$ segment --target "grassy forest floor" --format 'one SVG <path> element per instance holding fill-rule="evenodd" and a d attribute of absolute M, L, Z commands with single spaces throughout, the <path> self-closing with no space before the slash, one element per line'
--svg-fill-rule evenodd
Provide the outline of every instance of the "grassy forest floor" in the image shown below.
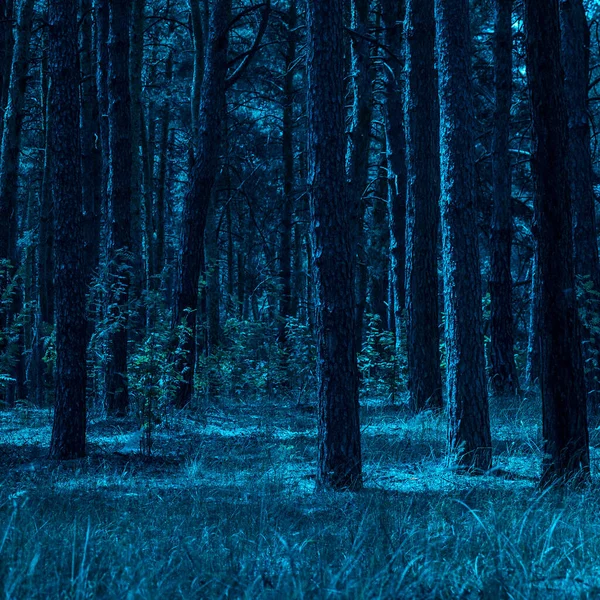
<path fill-rule="evenodd" d="M 24 408 L 0 413 L 0 592 L 7 598 L 284 598 L 600 598 L 600 483 L 598 477 L 600 437 L 594 424 L 590 430 L 595 484 L 580 492 L 537 491 L 536 484 L 541 462 L 539 406 L 530 399 L 513 406 L 492 406 L 495 468 L 489 475 L 472 477 L 454 473 L 446 466 L 446 419 L 429 414 L 412 417 L 402 408 L 372 401 L 363 403 L 363 439 L 365 490 L 359 494 L 315 492 L 316 413 L 304 406 L 257 403 L 215 406 L 201 414 L 173 414 L 156 429 L 151 458 L 139 455 L 139 432 L 133 420 L 108 420 L 90 415 L 88 458 L 59 464 L 46 458 L 51 430 L 50 412 Z"/>

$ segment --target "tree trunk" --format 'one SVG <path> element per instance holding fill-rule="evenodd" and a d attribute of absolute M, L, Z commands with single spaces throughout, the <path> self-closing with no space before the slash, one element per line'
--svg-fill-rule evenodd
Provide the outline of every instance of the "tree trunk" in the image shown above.
<path fill-rule="evenodd" d="M 406 66 L 407 80 L 405 110 L 406 114 L 407 198 L 406 229 L 406 317 L 409 401 L 413 411 L 418 412 L 427 408 L 438 409 L 442 408 L 442 386 L 439 343 L 438 266 L 437 254 L 438 246 L 440 179 L 439 132 L 439 109 L 435 65 L 435 19 L 434 0 L 408 0 L 406 7 Z"/>
<path fill-rule="evenodd" d="M 84 456 L 86 449 L 86 346 L 87 334 L 86 311 L 86 285 L 81 207 L 82 203 L 80 168 L 78 39 L 78 0 L 53 0 L 49 5 L 49 64 L 52 84 L 50 90 L 48 111 L 50 115 L 49 147 L 52 158 L 52 192 L 55 204 L 55 279 L 56 301 L 56 341 L 55 412 L 49 456 L 59 459 L 70 459 Z"/>
<path fill-rule="evenodd" d="M 351 88 L 353 99 L 351 122 L 346 158 L 346 164 L 348 183 L 348 198 L 351 211 L 352 242 L 358 255 L 356 291 L 356 324 L 357 348 L 361 348 L 364 316 L 368 282 L 368 270 L 365 232 L 364 225 L 366 205 L 364 197 L 368 183 L 369 167 L 370 135 L 372 115 L 372 85 L 370 75 L 370 49 L 368 40 L 369 24 L 369 0 L 351 0 Z"/>
<path fill-rule="evenodd" d="M 110 264 L 111 316 L 115 327 L 110 336 L 110 355 L 107 373 L 106 408 L 108 413 L 120 416 L 126 414 L 129 404 L 127 366 L 128 348 L 129 287 L 132 267 L 131 260 L 131 202 L 132 168 L 131 119 L 131 102 L 129 86 L 129 26 L 131 11 L 131 0 L 109 0 L 108 81 L 109 168 L 108 197 L 109 240 L 108 247 Z"/>
<path fill-rule="evenodd" d="M 285 349 L 288 318 L 292 317 L 292 246 L 293 214 L 295 197 L 294 192 L 294 170 L 295 165 L 294 156 L 294 104 L 295 100 L 294 77 L 294 70 L 296 59 L 297 35 L 296 31 L 297 23 L 297 15 L 296 0 L 291 0 L 287 16 L 287 46 L 285 55 L 283 91 L 283 113 L 282 136 L 283 171 L 283 204 L 281 216 L 279 248 L 279 270 L 281 286 L 281 291 L 279 311 L 279 325 L 278 338 L 280 343 Z"/>
<path fill-rule="evenodd" d="M 142 75 L 144 55 L 144 33 L 146 0 L 132 0 L 132 11 L 131 15 L 129 67 L 131 102 L 131 167 L 132 171 L 131 190 L 131 234 L 132 272 L 130 297 L 132 303 L 132 316 L 135 316 L 131 329 L 133 334 L 139 336 L 139 332 L 142 327 L 144 308 L 142 304 L 142 294 L 146 285 L 145 268 L 143 252 L 143 241 L 145 229 L 142 217 L 142 208 L 143 196 L 142 179 L 143 175 L 141 150 L 142 144 L 143 105 L 142 100 Z"/>
<path fill-rule="evenodd" d="M 362 466 L 360 438 L 355 310 L 355 244 L 351 237 L 357 230 L 349 215 L 344 162 L 344 47 L 343 0 L 309 0 L 307 4 L 308 48 L 308 70 L 309 184 L 316 316 L 317 368 L 319 411 L 318 444 L 319 448 L 317 481 L 319 486 L 337 489 L 359 489 L 362 485 Z"/>
<path fill-rule="evenodd" d="M 222 132 L 226 109 L 226 81 L 228 61 L 229 25 L 231 10 L 231 0 L 220 0 L 211 4 L 209 30 L 205 69 L 202 85 L 200 111 L 198 122 L 198 145 L 191 171 L 191 182 L 184 200 L 181 235 L 175 289 L 173 320 L 174 327 L 184 323 L 188 330 L 182 348 L 185 354 L 181 367 L 183 380 L 178 387 L 175 402 L 178 407 L 185 407 L 191 400 L 193 388 L 193 378 L 196 361 L 196 311 L 198 307 L 198 286 L 203 254 L 204 231 L 206 227 L 208 209 L 219 166 Z"/>
<path fill-rule="evenodd" d="M 526 59 L 532 109 L 533 133 L 532 171 L 534 183 L 534 229 L 538 242 L 540 323 L 540 386 L 542 399 L 544 448 L 542 483 L 546 484 L 567 479 L 589 480 L 590 461 L 588 439 L 586 394 L 581 343 L 581 329 L 577 311 L 573 249 L 572 213 L 568 169 L 568 121 L 560 53 L 559 0 L 540 3 L 536 0 L 525 0 Z"/>
<path fill-rule="evenodd" d="M 518 378 L 514 357 L 514 345 L 512 301 L 511 249 L 512 245 L 512 209 L 511 164 L 509 150 L 511 97 L 512 93 L 512 0 L 495 0 L 495 37 L 494 48 L 495 70 L 495 104 L 492 141 L 493 203 L 490 237 L 490 277 L 489 281 L 490 303 L 490 381 L 494 390 L 497 395 L 516 394 L 519 389 Z"/>
<path fill-rule="evenodd" d="M 99 113 L 95 74 L 93 70 L 94 60 L 91 5 L 91 0 L 82 0 L 81 7 L 80 45 L 81 99 L 81 175 L 85 231 L 85 263 L 88 283 L 98 265 L 99 257 L 100 233 L 101 194 L 100 166 L 102 160 L 96 140 L 99 135 Z"/>
<path fill-rule="evenodd" d="M 445 311 L 446 320 L 447 394 L 450 416 L 450 445 L 460 466 L 479 471 L 490 469 L 492 454 L 484 353 L 481 283 L 475 190 L 475 175 L 473 129 L 473 104 L 471 86 L 471 49 L 469 0 L 436 0 L 437 38 L 441 126 L 440 130 L 441 166 L 441 209 Z"/>
<path fill-rule="evenodd" d="M 394 56 L 389 57 L 387 65 L 384 71 L 385 99 L 383 107 L 385 118 L 388 179 L 388 220 L 390 231 L 390 295 L 391 313 L 396 339 L 397 354 L 404 351 L 401 345 L 404 328 L 404 314 L 406 298 L 405 291 L 406 241 L 405 233 L 406 227 L 406 188 L 407 184 L 406 161 L 406 147 L 404 113 L 404 88 L 402 84 L 404 66 L 402 36 L 402 22 L 404 18 L 404 1 L 398 2 L 394 0 L 381 0 L 381 17 L 384 30 L 383 42 Z"/>
<path fill-rule="evenodd" d="M 30 44 L 34 6 L 34 0 L 24 0 L 20 7 L 17 24 L 17 33 L 14 46 L 7 105 L 4 116 L 0 166 L 0 221 L 5 229 L 0 238 L 0 261 L 8 261 L 4 281 L 0 283 L 0 297 L 4 294 L 8 280 L 14 280 L 20 262 L 17 244 L 18 238 L 18 183 L 20 160 L 22 123 L 25 114 L 24 107 L 29 68 Z M 10 405 L 26 397 L 23 334 L 22 326 L 18 327 L 13 374 L 15 381 L 7 386 L 7 400 Z M 0 308 L 0 326 L 7 330 L 14 326 L 13 321 L 21 311 L 23 304 L 23 295 L 22 282 L 17 281 L 13 292 L 9 309 Z"/>
<path fill-rule="evenodd" d="M 589 323 L 600 314 L 600 304 L 597 295 L 600 291 L 600 265 L 598 250 L 591 150 L 588 101 L 590 34 L 582 0 L 560 0 L 562 35 L 562 62 L 565 73 L 565 88 L 568 116 L 569 146 L 568 162 L 573 218 L 575 273 L 580 278 L 583 289 L 582 306 L 587 317 L 585 321 Z M 584 362 L 586 366 L 586 383 L 589 408 L 595 412 L 600 411 L 600 337 L 587 324 L 584 330 Z"/>

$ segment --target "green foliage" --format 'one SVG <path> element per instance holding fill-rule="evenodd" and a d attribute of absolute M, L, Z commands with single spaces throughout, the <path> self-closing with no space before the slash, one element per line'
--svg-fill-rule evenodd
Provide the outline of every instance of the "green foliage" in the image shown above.
<path fill-rule="evenodd" d="M 140 444 L 140 450 L 143 455 L 151 455 L 153 444 L 154 427 L 163 421 L 167 413 L 167 409 L 174 396 L 177 384 L 181 381 L 182 377 L 177 368 L 178 358 L 181 352 L 181 343 L 175 352 L 171 352 L 171 334 L 169 329 L 162 325 L 147 335 L 134 355 L 130 357 L 129 366 L 129 388 L 130 396 L 136 409 L 137 418 L 142 432 Z M 182 340 L 187 333 L 182 325 L 176 332 L 178 339 Z"/>
<path fill-rule="evenodd" d="M 400 359 L 396 351 L 396 343 L 394 334 L 382 327 L 381 319 L 378 315 L 366 314 L 367 323 L 364 340 L 358 358 L 359 371 L 361 375 L 362 393 L 369 396 L 383 396 L 395 402 L 399 389 L 400 382 L 406 380 L 402 375 Z"/>
<path fill-rule="evenodd" d="M 585 367 L 587 372 L 597 372 L 600 361 L 600 354 L 598 350 L 598 344 L 600 341 L 600 291 L 594 289 L 594 284 L 589 276 L 583 277 L 578 275 L 577 280 L 577 295 L 579 310 L 579 316 L 586 333 L 584 337 L 584 351 Z M 595 382 L 600 386 L 600 381 Z"/>

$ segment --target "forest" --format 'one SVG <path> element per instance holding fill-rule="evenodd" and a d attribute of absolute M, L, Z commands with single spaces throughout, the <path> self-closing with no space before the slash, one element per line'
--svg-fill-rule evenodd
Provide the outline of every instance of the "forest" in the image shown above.
<path fill-rule="evenodd" d="M 0 0 L 0 592 L 7 600 L 32 598 L 423 599 L 600 598 L 600 262 L 597 221 L 600 197 L 600 3 L 596 0 Z"/>

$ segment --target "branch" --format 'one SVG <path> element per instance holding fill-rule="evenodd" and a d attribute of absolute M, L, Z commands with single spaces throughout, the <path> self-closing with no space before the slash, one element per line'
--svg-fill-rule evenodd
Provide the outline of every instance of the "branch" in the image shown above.
<path fill-rule="evenodd" d="M 226 79 L 226 87 L 229 88 L 241 78 L 252 61 L 260 47 L 262 39 L 266 30 L 268 23 L 271 10 L 271 4 L 270 0 L 267 0 L 263 10 L 260 24 L 253 44 L 249 51 L 245 53 L 245 55 L 241 62 L 234 72 Z"/>

